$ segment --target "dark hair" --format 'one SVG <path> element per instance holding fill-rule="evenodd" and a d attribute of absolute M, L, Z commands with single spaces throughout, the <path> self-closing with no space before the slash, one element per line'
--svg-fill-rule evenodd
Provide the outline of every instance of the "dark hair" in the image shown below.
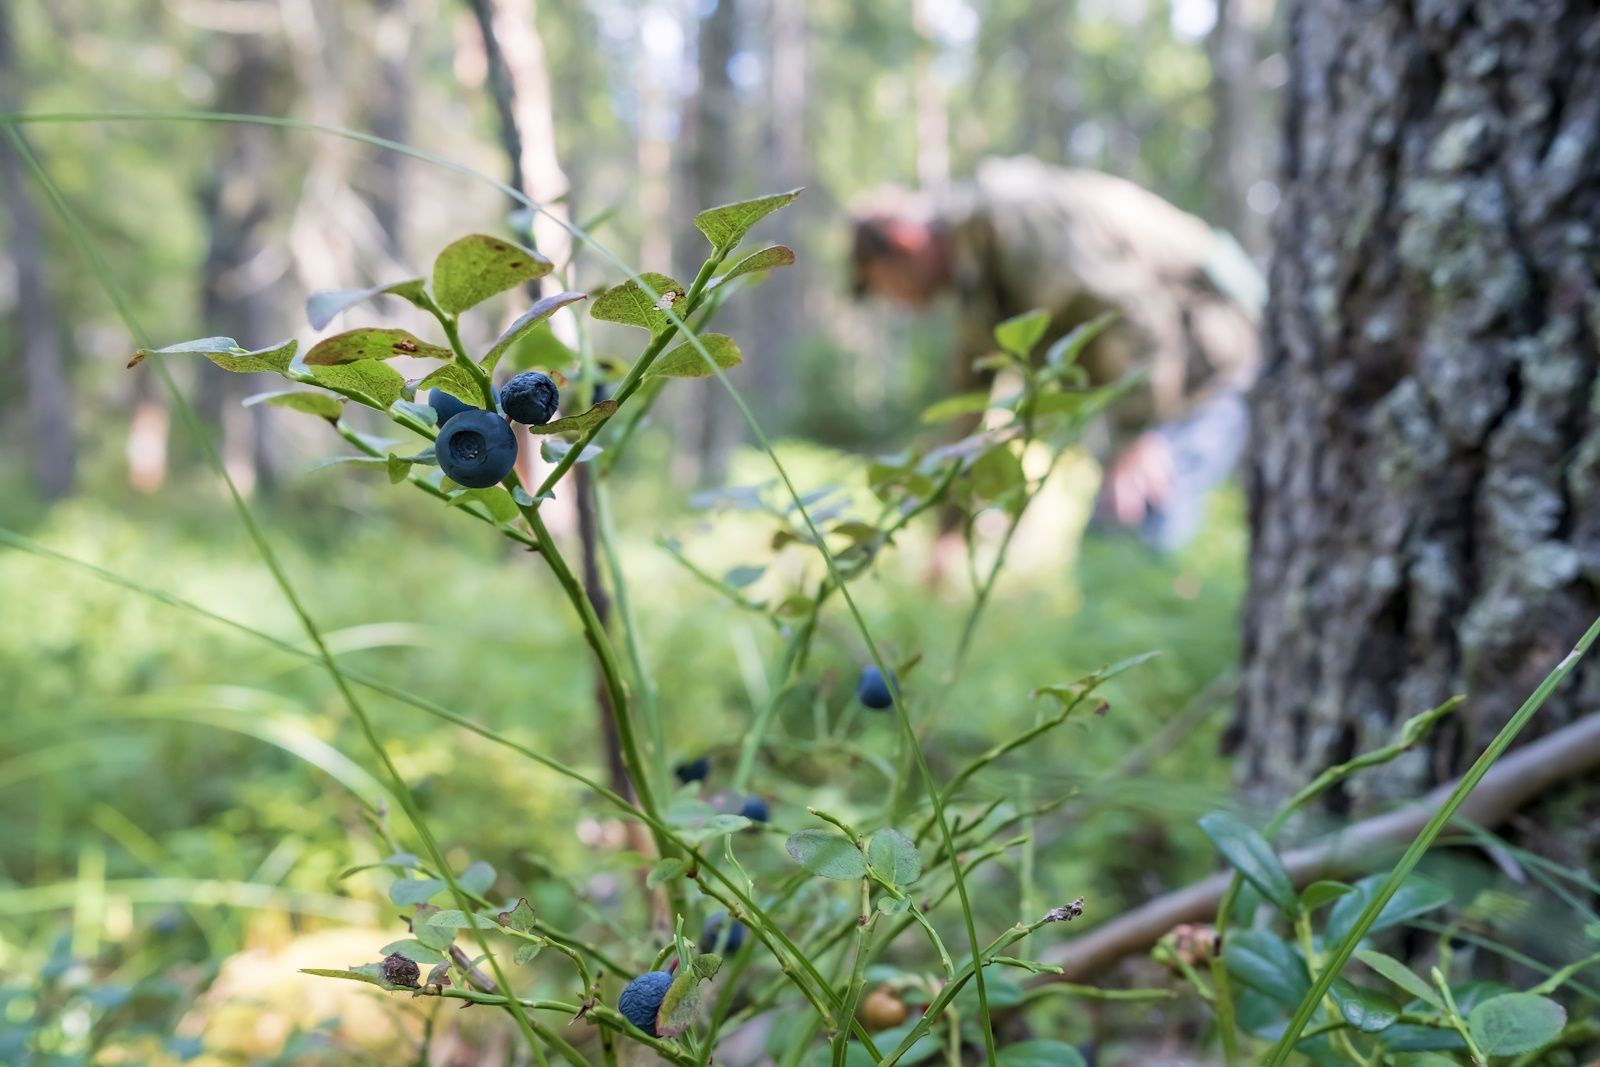
<path fill-rule="evenodd" d="M 852 243 L 849 261 L 851 272 L 851 294 L 857 300 L 863 299 L 868 295 L 864 273 L 867 264 L 891 254 L 895 248 L 888 235 L 888 219 L 882 215 L 859 216 L 852 221 Z"/>

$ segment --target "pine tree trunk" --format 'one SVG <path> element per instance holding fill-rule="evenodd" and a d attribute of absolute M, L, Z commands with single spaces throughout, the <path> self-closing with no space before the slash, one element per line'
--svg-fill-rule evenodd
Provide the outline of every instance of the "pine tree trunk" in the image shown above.
<path fill-rule="evenodd" d="M 1600 610 L 1600 435 L 1595 414 L 1600 306 L 1600 7 L 1583 0 L 1301 0 L 1290 18 L 1283 204 L 1279 215 L 1265 368 L 1254 398 L 1255 436 L 1247 476 L 1253 534 L 1240 705 L 1230 732 L 1241 788 L 1261 799 L 1280 799 L 1323 767 L 1390 741 L 1402 721 L 1460 691 L 1469 694 L 1463 710 L 1423 746 L 1329 798 L 1333 812 L 1365 807 L 1449 776 L 1468 764 Z M 1587 664 L 1546 705 L 1529 736 L 1593 710 L 1600 695 L 1600 666 Z"/>

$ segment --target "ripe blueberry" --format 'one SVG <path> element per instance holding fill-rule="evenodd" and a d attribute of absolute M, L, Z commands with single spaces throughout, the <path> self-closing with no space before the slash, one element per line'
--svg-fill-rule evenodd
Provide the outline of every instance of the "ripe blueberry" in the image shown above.
<path fill-rule="evenodd" d="M 707 756 L 703 755 L 693 760 L 683 761 L 674 766 L 674 773 L 680 783 L 687 784 L 694 782 L 704 781 L 708 776 L 710 768 L 710 762 Z"/>
<path fill-rule="evenodd" d="M 721 952 L 731 956 L 741 948 L 745 937 L 745 926 L 737 920 L 733 921 L 727 932 L 725 944 L 719 944 L 718 940 L 722 935 L 723 926 L 729 921 L 726 911 L 719 911 L 709 915 L 704 924 L 699 947 L 706 952 Z"/>
<path fill-rule="evenodd" d="M 620 995 L 617 1006 L 620 1013 L 634 1025 L 652 1037 L 658 1037 L 657 1018 L 662 1003 L 672 983 L 672 975 L 666 971 L 651 971 L 641 975 L 629 982 Z"/>
<path fill-rule="evenodd" d="M 451 417 L 437 437 L 435 444 L 436 458 L 445 475 L 460 485 L 473 489 L 493 487 L 513 469 L 518 451 L 516 437 L 508 424 L 498 415 L 472 407 Z"/>
<path fill-rule="evenodd" d="M 862 670 L 858 686 L 857 695 L 862 704 L 871 709 L 884 710 L 893 706 L 891 687 L 898 692 L 898 683 L 892 672 L 886 679 L 882 671 L 875 665 L 869 665 Z"/>
<path fill-rule="evenodd" d="M 740 810 L 739 814 L 757 823 L 765 823 L 769 821 L 770 813 L 767 803 L 758 796 L 751 795 L 746 797 Z"/>
<path fill-rule="evenodd" d="M 467 402 L 439 388 L 432 388 L 428 394 L 428 403 L 437 415 L 437 426 L 442 427 L 451 417 L 464 411 L 479 410 L 476 405 Z"/>
<path fill-rule="evenodd" d="M 516 421 L 531 425 L 542 425 L 549 422 L 559 406 L 559 390 L 555 383 L 548 375 L 538 371 L 527 371 L 516 375 L 506 382 L 500 392 L 501 405 L 508 416 Z"/>

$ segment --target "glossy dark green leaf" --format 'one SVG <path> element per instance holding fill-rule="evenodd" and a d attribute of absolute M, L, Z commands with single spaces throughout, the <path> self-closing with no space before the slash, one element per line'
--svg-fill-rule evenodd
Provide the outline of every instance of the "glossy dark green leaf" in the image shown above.
<path fill-rule="evenodd" d="M 1405 992 L 1438 1010 L 1444 1010 L 1444 1006 L 1437 990 L 1400 961 L 1382 953 L 1369 950 L 1357 950 L 1355 958 Z"/>
<path fill-rule="evenodd" d="M 1405 881 L 1384 907 L 1368 931 L 1369 935 L 1387 929 L 1448 905 L 1453 898 L 1448 887 L 1421 876 L 1413 876 Z M 1356 882 L 1352 892 L 1341 897 L 1333 906 L 1323 930 L 1324 942 L 1336 945 L 1344 939 L 1385 879 L 1385 875 L 1374 875 Z"/>
<path fill-rule="evenodd" d="M 1343 978 L 1337 978 L 1333 983 L 1331 993 L 1343 1016 L 1355 1029 L 1365 1033 L 1377 1033 L 1389 1028 L 1398 1021 L 1400 1010 L 1393 1000 L 1382 994 L 1356 985 Z"/>
<path fill-rule="evenodd" d="M 1308 885 L 1300 894 L 1301 905 L 1307 911 L 1312 911 L 1344 895 L 1353 891 L 1353 886 L 1343 882 L 1324 880 L 1319 880 Z"/>
<path fill-rule="evenodd" d="M 1261 893 L 1263 897 L 1286 914 L 1296 914 L 1298 901 L 1287 871 L 1267 841 L 1255 830 L 1228 813 L 1214 812 L 1202 817 L 1198 822 L 1202 830 L 1232 866 Z"/>
<path fill-rule="evenodd" d="M 514 243 L 484 234 L 471 234 L 453 242 L 438 255 L 433 266 L 432 283 L 434 298 L 445 312 L 457 314 L 496 294 L 544 276 L 553 269 L 553 264 L 538 253 Z"/>
<path fill-rule="evenodd" d="M 1280 1004 L 1295 1007 L 1310 987 L 1304 962 L 1284 940 L 1269 932 L 1258 930 L 1242 930 L 1226 935 L 1223 946 L 1223 961 L 1228 971 L 1242 982 Z"/>

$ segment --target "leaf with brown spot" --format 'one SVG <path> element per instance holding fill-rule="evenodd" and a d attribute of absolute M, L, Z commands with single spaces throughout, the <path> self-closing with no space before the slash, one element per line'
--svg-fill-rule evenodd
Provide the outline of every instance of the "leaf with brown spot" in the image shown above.
<path fill-rule="evenodd" d="M 446 360 L 452 359 L 453 355 L 449 349 L 423 341 L 408 331 L 396 328 L 361 328 L 334 335 L 319 342 L 304 356 L 304 363 L 309 366 L 334 366 L 370 360 L 385 360 L 402 356 Z"/>
<path fill-rule="evenodd" d="M 437 257 L 433 266 L 433 293 L 440 307 L 453 315 L 470 308 L 491 296 L 548 274 L 554 265 L 537 252 L 511 242 L 483 234 L 471 234 L 452 242 Z"/>

